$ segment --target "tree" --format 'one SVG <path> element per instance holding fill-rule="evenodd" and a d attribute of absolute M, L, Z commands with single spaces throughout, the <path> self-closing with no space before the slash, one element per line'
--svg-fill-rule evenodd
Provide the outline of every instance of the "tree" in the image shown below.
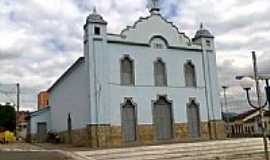
<path fill-rule="evenodd" d="M 16 127 L 16 112 L 14 106 L 8 103 L 4 105 L 2 104 L 0 104 L 0 128 L 3 128 L 10 131 L 14 131 Z"/>

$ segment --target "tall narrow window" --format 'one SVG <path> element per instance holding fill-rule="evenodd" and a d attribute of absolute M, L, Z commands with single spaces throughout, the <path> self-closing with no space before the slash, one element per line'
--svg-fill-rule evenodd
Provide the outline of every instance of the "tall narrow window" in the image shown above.
<path fill-rule="evenodd" d="M 160 59 L 158 59 L 154 64 L 154 74 L 155 82 L 155 86 L 166 86 L 167 84 L 166 70 L 166 66 L 164 62 Z"/>
<path fill-rule="evenodd" d="M 96 35 L 100 35 L 100 28 L 98 27 L 94 27 L 94 34 Z"/>
<path fill-rule="evenodd" d="M 206 40 L 206 45 L 209 47 L 211 47 L 211 41 L 210 40 Z"/>
<path fill-rule="evenodd" d="M 196 82 L 196 78 L 195 67 L 192 63 L 191 61 L 190 61 L 186 63 L 184 67 L 185 77 L 185 82 L 187 87 L 195 87 L 197 86 Z"/>
<path fill-rule="evenodd" d="M 124 85 L 134 85 L 134 75 L 133 60 L 130 59 L 129 56 L 125 56 L 121 61 L 121 84 Z"/>

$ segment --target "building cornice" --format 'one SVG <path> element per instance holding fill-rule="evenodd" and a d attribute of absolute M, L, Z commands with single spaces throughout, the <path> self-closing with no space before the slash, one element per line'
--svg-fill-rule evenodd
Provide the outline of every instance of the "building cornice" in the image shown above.
<path fill-rule="evenodd" d="M 108 43 L 117 44 L 129 45 L 136 46 L 147 47 L 151 47 L 150 44 L 146 43 L 142 43 L 134 42 L 127 41 L 113 40 L 107 40 Z M 169 46 L 168 44 L 167 48 L 170 49 L 184 50 L 189 51 L 201 52 L 204 51 L 200 48 L 201 49 L 197 48 L 191 48 L 176 46 Z"/>

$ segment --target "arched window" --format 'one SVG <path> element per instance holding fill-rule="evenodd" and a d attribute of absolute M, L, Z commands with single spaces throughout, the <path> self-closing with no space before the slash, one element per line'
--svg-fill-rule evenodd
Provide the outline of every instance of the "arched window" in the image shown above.
<path fill-rule="evenodd" d="M 164 62 L 160 59 L 159 59 L 155 62 L 154 63 L 154 74 L 155 82 L 155 86 L 166 86 L 167 84 L 166 66 Z"/>
<path fill-rule="evenodd" d="M 195 67 L 190 60 L 189 62 L 188 62 L 184 65 L 185 81 L 187 87 L 195 87 L 197 86 L 196 79 Z"/>
<path fill-rule="evenodd" d="M 121 84 L 124 85 L 134 85 L 134 66 L 133 61 L 129 56 L 125 56 L 121 61 L 121 75 L 120 73 L 121 79 Z"/>

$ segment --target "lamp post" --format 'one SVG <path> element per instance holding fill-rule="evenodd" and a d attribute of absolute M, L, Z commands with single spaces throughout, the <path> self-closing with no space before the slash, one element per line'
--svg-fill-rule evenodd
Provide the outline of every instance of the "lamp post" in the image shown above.
<path fill-rule="evenodd" d="M 229 87 L 227 86 L 222 86 L 223 89 L 224 99 L 225 110 L 228 112 L 228 105 L 226 92 Z"/>
<path fill-rule="evenodd" d="M 270 74 L 259 74 L 259 79 L 265 81 L 265 88 L 266 96 L 268 103 L 269 110 L 268 108 L 269 112 L 270 110 L 270 81 L 269 83 L 270 79 Z M 246 76 L 240 75 L 242 76 L 236 76 L 236 79 L 239 80 L 240 80 L 245 77 L 249 77 L 253 79 L 255 77 L 251 76 Z"/>
<path fill-rule="evenodd" d="M 259 79 L 257 65 L 257 61 L 255 52 L 252 52 L 253 64 L 254 74 L 254 78 L 256 85 L 257 104 L 257 105 L 252 104 L 249 91 L 250 91 L 252 86 L 253 86 L 254 81 L 251 78 L 247 77 L 242 78 L 241 82 L 240 83 L 241 87 L 246 91 L 247 99 L 249 104 L 252 108 L 257 109 L 259 110 L 260 116 L 259 123 L 261 127 L 263 138 L 264 147 L 265 155 L 265 159 L 268 160 L 269 160 L 268 146 L 267 142 L 267 138 L 265 124 L 263 123 L 264 115 L 263 109 L 267 106 L 267 101 L 263 105 L 262 101 L 262 97 L 260 88 L 259 83 Z"/>
<path fill-rule="evenodd" d="M 268 102 L 269 112 L 270 110 L 270 87 L 269 82 L 270 78 L 270 74 L 262 74 L 264 75 L 260 75 L 260 79 L 265 81 L 265 85 L 266 97 Z"/>
<path fill-rule="evenodd" d="M 228 137 L 229 130 L 228 132 L 229 129 L 229 124 L 228 126 L 229 122 L 228 112 L 229 112 L 228 108 L 227 97 L 226 92 L 229 87 L 227 86 L 222 86 L 224 99 L 224 105 L 223 109 L 224 108 L 222 112 L 223 112 L 222 115 L 224 119 L 222 120 L 224 120 L 226 125 L 225 126 L 226 132 Z M 227 115 L 225 114 L 227 111 Z"/>

